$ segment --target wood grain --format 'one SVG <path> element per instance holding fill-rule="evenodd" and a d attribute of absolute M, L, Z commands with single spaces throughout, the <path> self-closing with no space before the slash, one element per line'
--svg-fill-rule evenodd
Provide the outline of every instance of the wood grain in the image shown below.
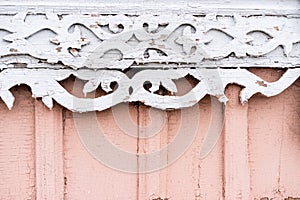
<path fill-rule="evenodd" d="M 19 87 L 16 87 L 12 89 L 13 94 L 16 95 L 17 99 L 15 103 L 15 106 L 10 112 L 2 102 L 0 102 L 0 111 L 1 115 L 0 124 L 0 199 L 35 199 L 35 163 L 34 156 L 35 158 L 34 134 L 35 130 L 34 115 L 34 100 L 32 97 L 28 87 L 23 86 Z"/>
<path fill-rule="evenodd" d="M 117 171 L 96 160 L 88 151 L 88 150 L 81 141 L 77 131 L 80 131 L 80 127 L 76 124 L 77 120 L 81 120 L 85 123 L 90 124 L 90 128 L 85 130 L 96 135 L 98 131 L 103 131 L 105 135 L 114 145 L 131 152 L 135 153 L 137 145 L 136 139 L 126 136 L 115 121 L 112 111 L 109 109 L 105 111 L 96 113 L 99 127 L 95 128 L 96 127 L 89 121 L 93 121 L 95 116 L 93 112 L 89 113 L 74 115 L 70 111 L 65 111 L 64 141 L 65 183 L 65 199 L 74 200 L 80 200 L 101 199 L 105 200 L 120 199 L 125 199 L 132 200 L 137 199 L 137 176 L 133 174 Z M 130 106 L 132 111 L 136 112 L 134 107 Z M 137 119 L 135 115 L 132 119 Z M 111 157 L 111 159 L 116 159 L 115 157 Z M 74 120 L 75 116 L 78 118 Z"/>
<path fill-rule="evenodd" d="M 251 190 L 252 198 L 257 199 L 265 197 L 279 199 L 283 199 L 289 197 L 299 198 L 300 192 L 298 185 L 299 181 L 299 146 L 300 142 L 299 111 L 299 80 L 280 95 L 268 99 L 257 94 L 249 103 L 248 121 L 249 125 L 249 158 L 251 169 Z M 282 72 L 277 70 L 254 70 L 255 73 L 272 81 L 278 80 Z"/>
<path fill-rule="evenodd" d="M 63 156 L 64 152 L 63 145 L 63 127 L 62 112 L 62 108 L 56 104 L 52 110 L 50 110 L 39 100 L 35 100 L 35 152 L 36 186 L 36 199 L 63 199 L 64 193 L 64 185 L 63 162 Z"/>
<path fill-rule="evenodd" d="M 248 146 L 248 105 L 241 106 L 238 102 L 238 94 L 240 87 L 231 85 L 227 88 L 226 93 L 230 100 L 226 106 L 225 113 L 224 146 L 224 174 L 225 196 L 224 194 L 226 200 L 237 199 L 250 199 L 250 173 L 248 155 L 249 155 Z"/>
<path fill-rule="evenodd" d="M 122 104 L 101 112 L 75 114 L 55 104 L 52 111 L 45 107 L 40 100 L 32 99 L 28 86 L 14 87 L 11 91 L 17 97 L 14 108 L 10 111 L 0 102 L 1 119 L 0 124 L 0 199 L 86 199 L 90 200 L 97 199 L 161 200 L 166 198 L 174 200 L 233 199 L 296 199 L 300 197 L 299 183 L 300 179 L 299 164 L 300 145 L 299 107 L 300 83 L 298 79 L 292 86 L 277 96 L 268 98 L 261 95 L 255 95 L 246 106 L 241 106 L 238 99 L 240 87 L 231 85 L 226 89 L 226 93 L 230 100 L 226 107 L 226 120 L 225 128 L 214 149 L 205 159 L 200 160 L 200 150 L 211 121 L 211 102 L 208 95 L 198 103 L 200 115 L 195 139 L 190 147 L 172 164 L 169 159 L 173 152 L 169 149 L 168 155 L 161 154 L 163 160 L 167 160 L 170 165 L 160 170 L 145 174 L 120 172 L 100 162 L 90 153 L 80 138 L 77 119 L 88 125 L 87 131 L 92 134 L 96 134 L 102 131 L 108 140 L 120 149 L 137 154 L 148 154 L 158 150 L 172 142 L 180 129 L 186 130 L 193 125 L 193 121 L 196 117 L 194 110 L 186 110 L 187 122 L 183 122 L 183 110 L 163 111 L 150 108 L 139 103 Z M 253 73 L 270 82 L 278 80 L 283 72 L 282 70 L 266 69 L 252 69 Z M 142 138 L 152 133 L 151 128 L 147 129 L 163 119 L 161 129 L 156 128 L 157 134 L 147 139 Z M 135 165 L 142 167 L 152 166 L 150 162 L 142 162 L 137 157 Z M 100 128 L 95 130 L 91 122 L 95 118 Z M 72 87 L 71 82 L 66 82 L 67 86 Z M 152 116 L 151 109 L 158 114 Z M 124 123 L 120 123 L 120 119 L 124 119 Z M 140 136 L 136 138 L 131 135 Z"/>

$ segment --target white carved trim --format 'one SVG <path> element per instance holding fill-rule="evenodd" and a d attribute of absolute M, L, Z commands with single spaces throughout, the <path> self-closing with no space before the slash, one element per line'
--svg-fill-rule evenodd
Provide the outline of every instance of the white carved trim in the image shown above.
<path fill-rule="evenodd" d="M 192 106 L 208 94 L 215 96 L 222 102 L 227 101 L 224 91 L 226 86 L 231 83 L 236 83 L 245 87 L 240 94 L 241 103 L 245 103 L 256 93 L 261 93 L 266 96 L 275 96 L 291 85 L 300 75 L 300 17 L 295 1 L 281 8 L 274 6 L 271 14 L 263 7 L 240 11 L 242 5 L 232 6 L 233 11 L 223 5 L 220 12 L 210 4 L 206 2 L 207 12 L 203 7 L 197 16 L 195 9 L 190 10 L 192 4 L 196 5 L 194 0 L 182 8 L 182 12 L 177 14 L 175 6 L 166 13 L 150 14 L 144 6 L 144 10 L 135 14 L 131 12 L 118 12 L 117 14 L 97 13 L 92 12 L 85 14 L 89 9 L 85 9 L 83 13 L 63 11 L 63 5 L 58 7 L 63 12 L 57 13 L 49 11 L 55 3 L 39 7 L 34 7 L 34 11 L 29 9 L 30 5 L 24 7 L 16 6 L 16 13 L 9 10 L 10 6 L 0 1 L 0 69 L 0 96 L 9 108 L 13 107 L 14 98 L 9 89 L 16 85 L 23 84 L 30 86 L 33 96 L 40 97 L 47 107 L 52 108 L 54 100 L 66 108 L 76 112 L 99 111 L 109 108 L 119 103 L 139 101 L 147 105 L 161 109 L 174 109 Z M 100 86 L 108 94 L 95 98 L 79 98 L 70 93 L 60 85 L 59 81 L 66 79 L 71 75 L 86 82 L 82 93 L 94 92 Z M 286 72 L 277 82 L 268 83 L 246 69 L 250 67 L 287 68 Z M 183 96 L 176 96 L 177 89 L 174 80 L 182 78 L 188 75 L 192 76 L 200 82 Z M 161 85 L 168 90 L 171 95 L 161 95 L 157 93 Z M 111 82 L 116 82 L 118 86 L 114 91 L 110 86 Z M 143 86 L 146 82 L 150 82 L 151 86 L 148 90 Z M 134 75 L 129 75 L 128 71 L 135 69 Z M 113 0 L 112 5 L 117 10 L 117 6 Z M 16 0 L 16 5 L 22 4 Z"/>
<path fill-rule="evenodd" d="M 191 64 L 203 67 L 249 67 L 253 66 L 266 67 L 291 67 L 300 65 L 299 56 L 300 45 L 296 45 L 300 40 L 300 33 L 297 27 L 300 27 L 300 19 L 271 16 L 253 16 L 245 17 L 239 15 L 225 16 L 219 16 L 213 13 L 205 16 L 181 15 L 162 15 L 157 16 L 146 14 L 138 16 L 92 14 L 88 15 L 65 15 L 61 16 L 51 13 L 47 13 L 40 15 L 29 15 L 25 12 L 12 16 L 0 15 L 1 24 L 0 29 L 5 34 L 2 38 L 6 44 L 0 49 L 2 68 L 10 67 L 16 56 L 28 55 L 37 60 L 24 61 L 25 63 L 40 62 L 55 64 L 59 63 L 75 69 L 84 67 L 93 68 L 103 68 L 124 69 L 150 63 L 174 63 L 176 67 L 191 67 Z M 167 67 L 174 67 L 173 64 Z"/>
<path fill-rule="evenodd" d="M 137 73 L 131 78 L 128 78 L 125 73 L 115 70 L 80 70 L 76 71 L 67 69 L 56 70 L 40 69 L 5 69 L 0 74 L 0 96 L 9 108 L 13 107 L 14 98 L 9 89 L 15 85 L 24 84 L 30 86 L 34 97 L 42 97 L 42 100 L 47 107 L 52 108 L 53 104 L 53 99 L 62 106 L 70 110 L 78 112 L 94 111 L 96 110 L 101 111 L 122 102 L 128 102 L 139 101 L 150 106 L 161 109 L 174 109 L 192 106 L 200 100 L 207 94 L 215 96 L 222 102 L 226 102 L 227 99 L 224 93 L 225 87 L 230 83 L 236 83 L 245 87 L 241 92 L 240 97 L 242 103 L 245 103 L 250 97 L 256 93 L 261 93 L 266 96 L 270 97 L 278 94 L 291 85 L 300 75 L 300 68 L 288 69 L 279 80 L 271 83 L 267 82 L 245 69 L 199 69 L 190 69 L 144 70 Z M 118 83 L 118 88 L 110 94 L 95 98 L 79 98 L 71 94 L 58 83 L 58 81 L 65 79 L 72 74 L 82 80 L 86 80 L 83 90 L 83 93 L 92 92 L 100 85 L 104 91 L 108 92 L 112 90 L 110 83 L 114 81 Z M 200 81 L 191 91 L 182 96 L 163 96 L 155 93 L 158 89 L 160 84 L 172 92 L 176 92 L 176 86 L 172 80 L 178 79 L 187 75 L 188 73 Z M 152 85 L 149 92 L 143 86 L 148 80 Z M 129 91 L 131 86 L 132 92 Z"/>

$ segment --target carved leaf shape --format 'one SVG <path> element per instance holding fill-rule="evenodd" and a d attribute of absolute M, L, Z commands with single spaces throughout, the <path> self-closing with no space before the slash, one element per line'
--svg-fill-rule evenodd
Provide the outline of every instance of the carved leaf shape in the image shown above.
<path fill-rule="evenodd" d="M 170 79 L 166 79 L 161 81 L 161 85 L 167 89 L 169 91 L 173 93 L 177 92 L 177 88 L 175 83 Z"/>
<path fill-rule="evenodd" d="M 166 80 L 156 81 L 151 81 L 152 86 L 151 87 L 150 89 L 149 89 L 152 93 L 158 91 L 160 86 L 160 85 L 167 89 L 169 91 L 173 93 L 177 92 L 177 88 L 174 82 L 170 79 L 164 79 Z"/>
<path fill-rule="evenodd" d="M 151 82 L 152 85 L 149 90 L 153 93 L 159 90 L 160 82 Z"/>
<path fill-rule="evenodd" d="M 110 84 L 113 82 L 108 80 L 104 80 L 102 81 L 101 82 L 101 87 L 105 92 L 109 92 L 112 91 L 111 86 L 110 88 Z"/>
<path fill-rule="evenodd" d="M 267 41 L 273 38 L 268 34 L 264 32 L 260 31 L 252 31 L 246 34 L 252 38 L 252 40 L 248 42 L 247 43 L 253 46 L 261 45 L 267 42 L 269 42 Z"/>
<path fill-rule="evenodd" d="M 90 80 L 84 85 L 83 92 L 85 95 L 90 92 L 92 92 L 96 90 L 101 83 L 101 87 L 106 93 L 107 91 L 107 93 L 112 91 L 112 89 L 110 85 L 112 85 L 110 84 L 116 80 L 106 80 L 108 79 L 103 80 L 100 78 L 98 79 L 94 79 Z"/>
<path fill-rule="evenodd" d="M 207 46 L 211 48 L 220 48 L 220 46 L 224 46 L 232 40 L 233 40 L 233 37 L 229 35 L 221 30 L 214 29 L 211 29 L 206 33 L 206 37 L 211 38 L 211 41 L 207 43 Z"/>
<path fill-rule="evenodd" d="M 83 92 L 85 95 L 90 92 L 95 91 L 101 82 L 100 79 L 93 79 L 91 80 L 90 80 L 84 85 Z"/>

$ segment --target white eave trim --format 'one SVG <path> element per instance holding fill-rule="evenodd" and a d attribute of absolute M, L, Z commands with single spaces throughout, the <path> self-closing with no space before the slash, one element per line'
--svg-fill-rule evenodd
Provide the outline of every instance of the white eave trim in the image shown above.
<path fill-rule="evenodd" d="M 207 94 L 215 96 L 223 103 L 227 101 L 224 91 L 228 84 L 235 83 L 246 87 L 241 91 L 240 99 L 243 104 L 256 93 L 261 93 L 266 96 L 273 96 L 280 93 L 300 77 L 300 18 L 299 12 L 300 4 L 297 0 L 248 1 L 164 1 L 132 1 L 130 5 L 116 1 L 77 1 L 15 1 L 0 1 L 0 31 L 1 35 L 0 50 L 0 96 L 9 108 L 13 107 L 14 97 L 9 89 L 16 85 L 23 84 L 30 86 L 34 97 L 41 97 L 45 105 L 51 108 L 54 100 L 66 108 L 75 112 L 100 111 L 111 107 L 119 103 L 139 101 L 147 105 L 161 109 L 175 109 L 193 106 Z M 85 81 L 83 93 L 94 92 L 99 86 L 108 94 L 95 98 L 79 98 L 70 93 L 58 83 L 72 75 Z M 271 83 L 264 80 L 247 70 L 252 67 L 279 68 L 288 69 L 279 80 Z M 200 82 L 183 96 L 176 96 L 177 89 L 173 80 L 184 78 L 188 74 Z M 171 93 L 165 96 L 158 93 L 160 85 Z M 115 81 L 119 86 L 115 90 L 109 85 Z M 144 88 L 145 82 L 151 82 L 151 88 Z"/>

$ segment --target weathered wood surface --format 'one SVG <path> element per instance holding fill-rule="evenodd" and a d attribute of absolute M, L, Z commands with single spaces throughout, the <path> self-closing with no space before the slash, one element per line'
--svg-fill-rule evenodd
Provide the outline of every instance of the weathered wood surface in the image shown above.
<path fill-rule="evenodd" d="M 9 89 L 17 84 L 25 84 L 31 87 L 33 96 L 42 98 L 43 103 L 52 109 L 54 100 L 64 107 L 75 112 L 101 111 L 123 102 L 134 102 L 139 101 L 149 106 L 165 110 L 189 107 L 193 106 L 207 94 L 215 96 L 222 102 L 228 101 L 223 91 L 228 84 L 236 83 L 246 88 L 240 93 L 241 103 L 246 103 L 255 93 L 261 93 L 267 96 L 274 96 L 281 92 L 292 84 L 300 75 L 300 44 L 300 14 L 293 14 L 293 8 L 285 5 L 286 11 L 291 14 L 276 13 L 266 14 L 264 8 L 259 6 L 260 14 L 251 15 L 251 8 L 248 14 L 239 14 L 233 5 L 231 14 L 222 14 L 208 11 L 204 14 L 192 14 L 187 10 L 180 14 L 148 13 L 125 14 L 121 11 L 117 14 L 97 13 L 81 14 L 59 13 L 47 12 L 42 9 L 38 12 L 22 11 L 12 14 L 0 13 L 0 42 L 0 97 L 10 109 L 13 105 L 14 98 Z M 58 82 L 72 75 L 87 82 L 82 90 L 86 94 L 95 91 L 99 86 L 108 94 L 97 98 L 79 98 L 67 92 Z M 246 70 L 251 67 L 280 68 L 288 68 L 285 74 L 277 82 L 269 83 Z M 189 74 L 200 82 L 188 93 L 181 96 L 177 94 L 177 88 L 174 81 L 183 78 Z M 164 87 L 171 94 L 167 95 L 159 95 L 158 91 L 160 87 Z M 149 89 L 144 87 L 146 81 L 150 84 Z M 290 1 L 288 5 L 298 5 L 294 1 Z M 111 87 L 112 82 L 118 85 L 115 89 Z M 211 4 L 203 4 L 209 8 Z M 220 10 L 228 9 L 221 6 Z"/>
<path fill-rule="evenodd" d="M 35 105 L 34 100 L 31 96 L 30 92 L 27 87 L 22 86 L 11 90 L 18 98 L 16 101 L 16 106 L 10 112 L 1 101 L 0 106 L 1 113 L 0 128 L 0 192 L 0 199 L 35 199 L 36 195 L 36 191 L 35 150 Z"/>
<path fill-rule="evenodd" d="M 53 100 L 71 111 L 78 112 L 101 111 L 123 102 L 133 102 L 138 101 L 155 108 L 162 109 L 175 109 L 193 106 L 207 94 L 217 97 L 220 102 L 226 103 L 228 99 L 224 93 L 226 86 L 231 83 L 236 83 L 245 87 L 240 93 L 240 101 L 244 104 L 257 92 L 269 97 L 280 93 L 294 82 L 300 75 L 300 68 L 288 69 L 279 80 L 270 83 L 264 80 L 245 69 L 219 69 L 201 69 L 161 70 L 147 70 L 139 72 L 130 79 L 126 75 L 119 71 L 107 70 L 101 70 L 96 72 L 89 70 L 82 70 L 76 71 L 64 69 L 59 70 L 37 69 L 5 69 L 0 74 L 0 83 L 1 85 L 0 96 L 7 106 L 11 109 L 15 99 L 9 89 L 16 85 L 23 84 L 30 86 L 34 97 L 41 97 L 44 104 L 51 109 L 53 106 Z M 99 86 L 108 94 L 99 97 L 91 98 L 78 97 L 70 93 L 57 82 L 67 79 L 70 75 L 74 75 L 79 80 L 85 80 L 86 82 L 82 90 L 86 94 L 95 91 Z M 189 92 L 183 95 L 179 95 L 177 87 L 173 81 L 182 78 L 190 74 L 199 81 Z M 158 94 L 160 87 L 165 87 L 172 95 L 162 95 Z M 115 81 L 118 85 L 117 89 L 113 90 L 110 85 Z M 151 85 L 150 90 L 144 87 L 147 80 Z"/>
<path fill-rule="evenodd" d="M 300 89 L 300 28 L 300 2 L 296 0 L 267 0 L 262 3 L 258 0 L 248 1 L 235 0 L 197 1 L 154 0 L 148 1 L 133 0 L 129 2 L 96 0 L 34 1 L 8 0 L 0 2 L 0 115 L 0 199 L 81 199 L 184 200 L 220 199 L 291 200 L 300 198 L 300 125 Z"/>
<path fill-rule="evenodd" d="M 36 199 L 62 199 L 64 195 L 64 187 L 63 164 L 63 154 L 64 150 L 63 145 L 63 129 L 62 108 L 57 105 L 54 107 L 52 112 L 45 111 L 47 108 L 40 101 L 36 100 L 35 103 L 35 156 L 36 192 Z"/>
<path fill-rule="evenodd" d="M 227 0 L 229 1 L 217 0 L 212 1 L 204 0 L 183 0 L 179 1 L 175 0 L 151 0 L 147 1 L 141 0 L 132 0 L 128 1 L 112 0 L 108 2 L 105 0 L 78 0 L 75 2 L 71 0 L 60 1 L 60 0 L 45 1 L 41 0 L 30 1 L 16 0 L 0 0 L 1 12 L 9 14 L 14 14 L 21 11 L 30 11 L 34 12 L 47 11 L 58 13 L 77 14 L 95 12 L 114 14 L 119 13 L 137 14 L 150 13 L 158 13 L 167 12 L 179 14 L 182 13 L 203 14 L 215 12 L 219 12 L 223 14 L 227 13 L 232 13 L 233 8 L 237 13 L 249 13 L 249 9 L 253 15 L 259 13 L 260 15 L 263 10 L 267 14 L 273 15 L 280 13 L 285 15 L 298 14 L 299 2 L 294 0 L 266 0 L 262 4 L 260 0 L 252 0 L 251 2 L 247 2 L 239 0 Z M 245 6 L 248 10 L 245 12 Z"/>
<path fill-rule="evenodd" d="M 261 95 L 255 95 L 246 106 L 241 106 L 238 102 L 238 93 L 241 88 L 237 86 L 229 86 L 226 93 L 231 100 L 226 109 L 226 119 L 225 128 L 213 151 L 203 160 L 199 159 L 200 149 L 210 122 L 211 102 L 208 95 L 198 103 L 200 112 L 199 127 L 195 140 L 185 153 L 174 163 L 161 170 L 146 174 L 141 173 L 133 174 L 112 169 L 95 159 L 81 141 L 78 132 L 81 128 L 76 123 L 79 118 L 91 128 L 86 130 L 91 134 L 96 130 L 90 119 L 94 119 L 93 113 L 77 114 L 61 108 L 55 103 L 53 110 L 48 110 L 39 100 L 35 101 L 31 98 L 28 88 L 23 86 L 13 88 L 12 92 L 17 98 L 15 107 L 10 111 L 1 103 L 0 171 L 1 175 L 0 190 L 2 199 L 152 199 L 217 199 L 279 199 L 300 197 L 300 191 L 298 185 L 300 181 L 299 166 L 300 145 L 299 106 L 299 79 L 294 84 L 282 93 L 274 97 L 267 98 Z M 180 126 L 188 126 L 181 123 L 181 111 L 166 111 L 156 110 L 149 113 L 150 108 L 140 104 L 132 105 L 121 104 L 105 111 L 96 113 L 96 119 L 107 138 L 120 148 L 130 152 L 146 154 L 160 149 L 172 141 L 176 135 Z M 130 134 L 143 136 L 151 133 L 150 129 L 137 127 L 153 126 L 151 116 L 163 120 L 162 127 L 154 137 L 148 139 L 136 138 L 128 135 L 128 127 L 116 121 L 125 116 L 129 117 L 133 127 Z M 256 69 L 254 73 L 271 82 L 277 80 L 283 71 Z M 137 158 L 135 165 L 152 165 Z M 196 116 L 191 112 L 186 120 L 193 121 Z M 66 88 L 73 88 L 72 82 L 63 83 Z M 168 160 L 168 156 L 162 155 L 162 159 Z"/>
<path fill-rule="evenodd" d="M 39 63 L 28 67 L 33 68 L 72 68 L 77 69 L 86 67 L 94 69 L 110 68 L 123 70 L 132 67 L 136 68 L 143 64 L 148 64 L 147 68 L 220 67 L 252 67 L 256 66 L 275 67 L 292 67 L 299 64 L 299 44 L 300 39 L 299 28 L 300 21 L 298 16 L 284 17 L 261 14 L 252 16 L 238 15 L 233 11 L 231 15 L 222 15 L 215 13 L 208 13 L 203 16 L 188 14 L 177 14 L 167 15 L 163 13 L 158 15 L 146 14 L 135 16 L 120 14 L 116 15 L 98 14 L 72 15 L 60 15 L 49 12 L 45 13 L 33 14 L 29 12 L 21 12 L 12 16 L 0 14 L 2 39 L 0 52 L 1 64 L 2 68 L 12 67 L 22 60 L 23 64 Z M 40 63 L 59 64 L 64 65 L 44 65 Z M 172 65 L 161 66 L 165 63 L 172 63 Z M 32 56 L 30 59 L 23 55 Z M 15 61 L 18 56 L 21 60 Z"/>

